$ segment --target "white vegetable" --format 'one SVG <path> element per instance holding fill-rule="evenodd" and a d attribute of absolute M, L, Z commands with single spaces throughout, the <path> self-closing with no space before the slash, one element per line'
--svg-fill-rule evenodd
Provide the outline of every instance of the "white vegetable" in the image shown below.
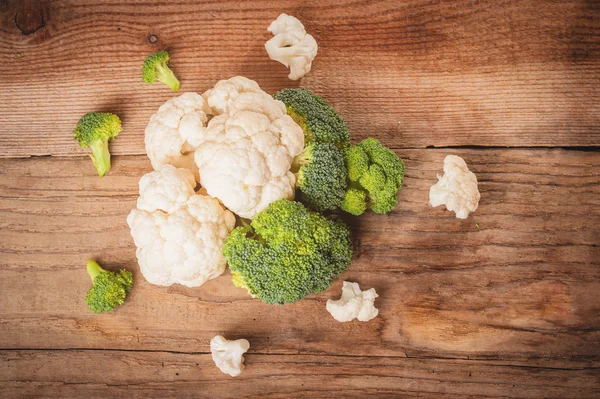
<path fill-rule="evenodd" d="M 275 36 L 265 43 L 265 47 L 268 54 L 271 59 L 277 61 L 290 68 L 289 80 L 298 80 L 310 71 L 312 62 L 317 55 L 318 47 L 317 43 L 313 36 L 307 33 L 304 26 L 297 18 L 282 13 L 277 19 L 270 24 L 268 30 Z"/>
<path fill-rule="evenodd" d="M 159 170 L 146 174 L 140 181 L 140 196 L 137 203 L 137 209 L 132 210 L 127 219 L 137 249 L 136 253 L 141 271 L 147 281 L 153 284 L 166 286 L 177 283 L 190 287 L 199 286 L 223 273 L 226 261 L 221 253 L 225 240 L 235 225 L 235 217 L 215 199 L 205 195 L 194 194 L 195 181 L 191 172 L 186 169 L 177 169 L 170 165 L 163 165 Z"/>
<path fill-rule="evenodd" d="M 206 128 L 208 116 L 211 112 L 207 102 L 199 94 L 189 92 L 165 102 L 152 117 L 145 131 L 145 145 L 147 154 L 155 171 L 165 164 L 169 164 L 179 168 L 186 168 L 194 173 L 196 180 L 199 180 L 197 168 L 193 160 L 193 153 Z"/>
<path fill-rule="evenodd" d="M 360 321 L 368 321 L 374 318 L 378 315 L 378 310 L 374 305 L 374 301 L 378 296 L 374 288 L 362 292 L 358 283 L 344 281 L 343 284 L 341 299 L 337 300 L 328 300 L 326 306 L 327 311 L 339 322 L 347 322 L 356 319 Z"/>
<path fill-rule="evenodd" d="M 216 365 L 220 370 L 220 371 L 233 377 L 238 376 L 244 368 L 244 359 L 243 354 L 248 351 L 250 344 L 246 339 L 239 339 L 234 341 L 230 341 L 219 335 L 213 338 L 210 343 L 212 358 Z"/>
<path fill-rule="evenodd" d="M 231 78 L 217 82 L 213 88 L 208 90 L 202 95 L 212 110 L 213 115 L 219 115 L 225 112 L 229 106 L 240 94 L 248 92 L 261 93 L 265 93 L 256 82 L 245 77 L 241 76 L 236 76 Z"/>
<path fill-rule="evenodd" d="M 470 212 L 474 212 L 477 209 L 480 198 L 480 194 L 478 190 L 478 184 L 476 176 L 469 170 L 464 160 L 458 156 L 452 155 L 447 155 L 444 160 L 444 175 L 438 178 L 438 182 L 430 188 L 430 204 L 434 207 L 441 205 L 446 205 L 447 210 L 456 212 L 456 217 L 460 219 L 466 219 Z"/>
<path fill-rule="evenodd" d="M 195 160 L 199 168 L 202 186 L 206 189 L 208 194 L 220 200 L 228 209 L 244 218 L 252 218 L 271 203 L 283 198 L 293 199 L 295 178 L 290 169 L 293 158 L 303 151 L 304 143 L 304 135 L 302 129 L 287 115 L 284 104 L 263 92 L 243 92 L 230 101 L 226 112 L 213 118 L 209 123 L 204 139 L 199 145 L 195 155 Z"/>

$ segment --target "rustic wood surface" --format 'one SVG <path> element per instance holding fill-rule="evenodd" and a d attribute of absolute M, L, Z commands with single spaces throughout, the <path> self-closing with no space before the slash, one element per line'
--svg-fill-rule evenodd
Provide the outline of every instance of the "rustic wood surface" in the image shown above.
<path fill-rule="evenodd" d="M 77 0 L 0 0 L 0 397 L 279 398 L 415 397 L 438 398 L 600 398 L 600 100 L 600 3 L 593 1 L 333 1 L 303 2 L 258 0 L 241 2 Z M 173 68 L 182 81 L 182 91 L 203 91 L 220 79 L 240 74 L 256 79 L 267 92 L 300 85 L 319 92 L 335 106 L 347 122 L 355 141 L 371 136 L 381 139 L 406 161 L 407 176 L 398 207 L 387 216 L 367 214 L 358 219 L 348 218 L 354 232 L 355 260 L 331 289 L 286 307 L 264 305 L 230 284 L 229 272 L 197 289 L 148 285 L 139 272 L 125 217 L 136 201 L 138 179 L 151 168 L 143 147 L 143 131 L 151 114 L 173 94 L 160 85 L 143 85 L 139 73 L 144 56 L 162 47 L 170 50 Z M 312 71 L 300 83 L 287 80 L 287 69 L 265 56 L 266 26 L 282 11 L 298 16 L 321 45 Z M 428 206 L 428 192 L 449 152 L 463 157 L 478 177 L 482 197 L 479 209 L 466 220 L 456 220 L 451 212 Z M 111 111 L 120 114 L 125 129 L 112 146 L 113 170 L 100 180 L 88 158 L 71 137 L 78 117 L 88 111 Z M 90 284 L 83 265 L 92 256 L 109 268 L 125 267 L 134 273 L 135 286 L 126 304 L 111 314 L 94 315 L 82 300 Z M 338 323 L 325 311 L 325 300 L 339 295 L 342 278 L 377 288 L 380 316 L 367 323 Z M 251 341 L 246 370 L 234 379 L 219 372 L 210 358 L 208 341 L 217 334 Z"/>

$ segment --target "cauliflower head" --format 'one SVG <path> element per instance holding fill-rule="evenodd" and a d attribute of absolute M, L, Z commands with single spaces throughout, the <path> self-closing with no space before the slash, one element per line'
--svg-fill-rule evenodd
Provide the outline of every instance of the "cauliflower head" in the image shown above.
<path fill-rule="evenodd" d="M 378 314 L 378 310 L 374 305 L 374 301 L 378 296 L 374 288 L 362 292 L 358 283 L 353 282 L 343 281 L 342 294 L 340 300 L 328 300 L 326 304 L 327 311 L 339 322 L 347 322 L 356 319 L 365 322 L 375 318 Z"/>
<path fill-rule="evenodd" d="M 176 283 L 191 287 L 196 287 L 222 274 L 225 269 L 226 261 L 222 254 L 223 245 L 235 225 L 235 217 L 215 199 L 208 196 L 194 193 L 195 181 L 192 173 L 186 169 L 178 169 L 170 165 L 163 165 L 159 170 L 146 174 L 140 181 L 140 194 L 136 208 L 131 211 L 127 219 L 137 249 L 136 253 L 141 271 L 148 282 L 157 285 L 168 286 Z"/>
<path fill-rule="evenodd" d="M 452 155 L 447 155 L 444 160 L 444 175 L 438 178 L 438 182 L 430 188 L 430 204 L 434 207 L 445 205 L 448 210 L 456 212 L 456 218 L 465 219 L 473 212 L 477 209 L 480 198 L 477 179 L 474 173 L 470 172 L 464 160 L 458 156 Z"/>
<path fill-rule="evenodd" d="M 146 151 L 154 169 L 158 170 L 162 165 L 169 164 L 179 168 L 184 168 L 193 172 L 196 180 L 199 180 L 197 167 L 194 162 L 193 153 L 206 129 L 206 124 L 211 110 L 207 102 L 203 97 L 196 93 L 189 92 L 165 102 L 152 117 L 145 131 L 145 143 Z"/>
<path fill-rule="evenodd" d="M 302 23 L 295 17 L 282 13 L 276 20 L 271 23 L 267 30 L 275 36 L 265 43 L 265 48 L 270 58 L 281 63 L 290 69 L 289 79 L 294 80 L 298 80 L 311 70 L 312 62 L 317 55 L 318 47 L 317 43 L 313 36 L 307 33 Z"/>
<path fill-rule="evenodd" d="M 248 351 L 250 344 L 246 339 L 239 339 L 234 341 L 230 341 L 219 335 L 213 338 L 210 342 L 211 355 L 213 360 L 220 371 L 233 377 L 238 376 L 244 368 L 244 359 L 243 354 Z"/>
<path fill-rule="evenodd" d="M 304 135 L 302 129 L 287 115 L 284 104 L 265 93 L 246 92 L 238 95 L 228 107 L 226 112 L 213 118 L 209 123 L 203 142 L 198 147 L 195 154 L 195 161 L 198 166 L 202 185 L 210 196 L 217 198 L 230 210 L 244 218 L 252 218 L 271 203 L 284 198 L 294 199 L 295 178 L 290 169 L 293 158 L 302 152 L 304 145 Z"/>
<path fill-rule="evenodd" d="M 213 115 L 219 115 L 225 112 L 232 103 L 240 94 L 249 92 L 252 93 L 265 93 L 259 86 L 257 82 L 242 76 L 236 76 L 234 77 L 217 82 L 213 88 L 208 90 L 202 95 L 212 110 Z"/>

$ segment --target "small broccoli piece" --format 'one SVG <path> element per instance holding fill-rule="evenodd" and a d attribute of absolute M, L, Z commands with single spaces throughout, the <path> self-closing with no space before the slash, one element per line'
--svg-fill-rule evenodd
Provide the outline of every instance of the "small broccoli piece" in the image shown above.
<path fill-rule="evenodd" d="M 403 162 L 394 152 L 383 146 L 377 139 L 369 138 L 364 140 L 357 145 L 350 148 L 345 154 L 345 159 L 348 170 L 349 185 L 341 209 L 354 215 L 361 215 L 368 206 L 374 213 L 384 214 L 389 212 L 397 205 L 397 194 L 403 184 L 404 168 Z"/>
<path fill-rule="evenodd" d="M 110 169 L 111 165 L 108 141 L 114 139 L 122 130 L 120 118 L 116 115 L 111 113 L 86 113 L 79 121 L 74 131 L 74 138 L 78 141 L 80 146 L 84 148 L 89 147 L 92 152 L 90 156 L 97 170 L 100 177 L 104 176 Z"/>
<path fill-rule="evenodd" d="M 292 170 L 296 176 L 296 186 L 302 193 L 302 197 L 312 209 L 319 211 L 332 210 L 339 208 L 344 198 L 347 181 L 347 173 L 343 153 L 335 145 L 327 143 L 312 143 L 307 146 L 303 152 L 294 159 L 292 166 Z"/>
<path fill-rule="evenodd" d="M 127 294 L 132 289 L 132 275 L 129 271 L 122 269 L 118 272 L 107 271 L 101 268 L 98 263 L 92 260 L 88 260 L 87 265 L 87 271 L 91 278 L 94 286 L 87 292 L 85 299 L 90 309 L 96 313 L 111 311 L 119 305 L 123 304 Z"/>
<path fill-rule="evenodd" d="M 328 288 L 332 282 L 350 264 L 352 256 L 352 247 L 349 228 L 342 222 L 330 220 L 316 212 L 310 211 L 301 203 L 283 199 L 270 204 L 268 208 L 260 213 L 252 220 L 251 225 L 238 227 L 229 236 L 224 247 L 224 254 L 233 273 L 233 281 L 236 286 L 246 288 L 250 294 L 269 304 L 282 304 L 296 302 L 310 294 L 320 292 Z"/>
<path fill-rule="evenodd" d="M 167 51 L 157 51 L 146 58 L 143 65 L 142 74 L 144 82 L 151 84 L 157 81 L 162 82 L 174 91 L 178 91 L 180 88 L 180 83 L 172 71 L 168 66 L 168 63 L 170 59 L 169 55 Z"/>
<path fill-rule="evenodd" d="M 317 142 L 335 144 L 339 149 L 344 150 L 350 146 L 348 130 L 343 120 L 339 115 L 324 99 L 308 90 L 301 88 L 294 89 L 284 89 L 275 94 L 274 98 L 283 102 L 286 106 L 288 115 L 292 117 L 296 123 L 302 127 L 304 131 L 306 143 Z"/>

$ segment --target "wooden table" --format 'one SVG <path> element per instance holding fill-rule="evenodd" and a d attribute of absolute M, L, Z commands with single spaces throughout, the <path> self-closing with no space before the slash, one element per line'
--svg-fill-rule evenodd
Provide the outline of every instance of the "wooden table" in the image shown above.
<path fill-rule="evenodd" d="M 585 398 L 600 397 L 600 97 L 600 2 L 592 0 L 470 1 L 238 1 L 1 0 L 0 13 L 0 397 L 90 398 L 94 397 L 317 398 L 415 397 L 436 398 Z M 329 290 L 292 305 L 269 307 L 232 286 L 228 273 L 198 288 L 152 286 L 140 274 L 125 217 L 136 202 L 138 178 L 152 169 L 143 149 L 144 128 L 151 114 L 174 94 L 163 86 L 142 84 L 140 70 L 145 56 L 158 49 L 168 49 L 183 91 L 204 91 L 219 80 L 240 74 L 257 80 L 268 93 L 286 87 L 304 86 L 326 97 L 347 122 L 354 142 L 372 135 L 394 149 L 407 163 L 406 181 L 397 209 L 385 216 L 368 214 L 352 222 L 356 256 L 351 266 Z M 321 46 L 312 71 L 298 83 L 287 79 L 287 69 L 266 57 L 267 25 L 283 11 L 299 17 Z M 456 220 L 451 212 L 428 206 L 428 190 L 440 172 L 445 154 L 462 155 L 480 180 L 481 207 L 468 220 Z M 124 130 L 112 146 L 113 170 L 101 180 L 71 135 L 77 120 L 88 111 L 111 111 L 121 115 Z M 112 269 L 124 267 L 134 272 L 135 286 L 127 303 L 111 314 L 95 315 L 88 310 L 83 297 L 91 285 L 84 266 L 90 256 Z M 378 289 L 380 316 L 369 322 L 338 323 L 325 311 L 325 300 L 339 296 L 342 278 Z M 251 341 L 246 370 L 236 379 L 220 373 L 211 360 L 208 342 L 216 333 Z"/>

